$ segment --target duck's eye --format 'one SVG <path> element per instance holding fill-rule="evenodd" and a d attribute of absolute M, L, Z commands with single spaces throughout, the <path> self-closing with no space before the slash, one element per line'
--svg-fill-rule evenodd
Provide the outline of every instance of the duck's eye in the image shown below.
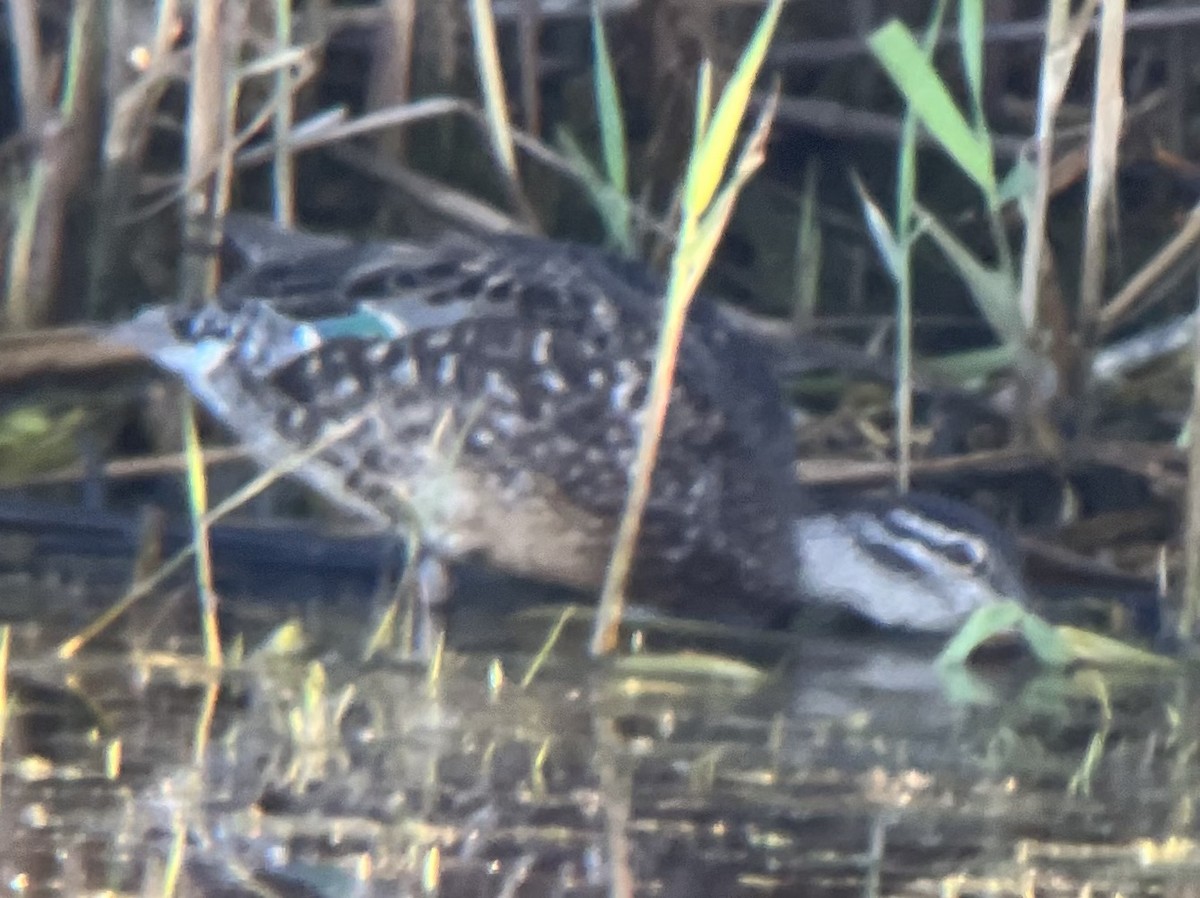
<path fill-rule="evenodd" d="M 965 568 L 976 569 L 982 567 L 986 560 L 986 549 L 978 541 L 966 539 L 947 540 L 938 549 L 948 561 L 957 566 Z"/>
<path fill-rule="evenodd" d="M 900 508 L 891 510 L 885 515 L 886 527 L 898 541 L 910 541 L 924 546 L 927 553 L 940 557 L 947 563 L 972 571 L 980 570 L 987 564 L 990 550 L 987 540 L 981 536 L 932 516 L 916 513 L 909 509 Z"/>

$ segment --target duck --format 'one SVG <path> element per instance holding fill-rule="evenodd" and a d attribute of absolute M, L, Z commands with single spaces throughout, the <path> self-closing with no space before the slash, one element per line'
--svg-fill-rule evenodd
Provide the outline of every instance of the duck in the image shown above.
<path fill-rule="evenodd" d="M 642 426 L 661 320 L 664 285 L 647 267 L 592 247 L 520 235 L 451 235 L 427 244 L 355 240 L 282 229 L 252 215 L 227 218 L 224 235 L 246 266 L 202 306 L 157 305 L 110 329 L 107 338 L 138 351 L 175 376 L 263 467 L 303 453 L 295 476 L 341 511 L 384 531 L 419 532 L 422 551 L 442 562 L 472 561 L 521 577 L 595 593 L 604 579 Z M 773 621 L 811 604 L 834 605 L 886 627 L 946 633 L 989 602 L 1024 597 L 1018 558 L 1005 534 L 978 512 L 950 500 L 916 494 L 897 498 L 862 496 L 826 502 L 797 482 L 793 420 L 762 344 L 708 296 L 693 300 L 680 344 L 669 405 L 628 589 L 637 601 L 673 614 L 699 618 L 736 609 L 738 615 Z"/>

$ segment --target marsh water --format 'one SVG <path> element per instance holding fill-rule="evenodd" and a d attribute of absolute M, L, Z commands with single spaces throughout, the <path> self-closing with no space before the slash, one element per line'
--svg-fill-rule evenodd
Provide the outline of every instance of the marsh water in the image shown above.
<path fill-rule="evenodd" d="M 0 608 L 12 631 L 0 798 L 0 892 L 13 895 L 570 896 L 607 895 L 616 881 L 645 896 L 832 895 L 1191 895 L 1199 890 L 1200 852 L 1194 841 L 1200 723 L 1197 683 L 1187 674 L 1132 675 L 1098 671 L 1048 672 L 1010 652 L 955 672 L 934 665 L 939 643 L 820 625 L 785 634 L 647 620 L 628 631 L 637 652 L 612 665 L 586 662 L 587 614 L 568 615 L 546 658 L 538 656 L 564 612 L 485 577 L 462 582 L 448 648 L 436 669 L 387 654 L 359 661 L 384 602 L 359 543 L 307 541 L 305 552 L 247 551 L 259 574 L 240 578 L 236 552 L 213 537 L 236 574 L 220 580 L 226 666 L 219 672 L 203 663 L 191 569 L 145 598 L 70 659 L 55 649 L 127 589 L 132 566 L 126 532 L 113 523 L 83 525 L 63 519 L 0 527 Z"/>

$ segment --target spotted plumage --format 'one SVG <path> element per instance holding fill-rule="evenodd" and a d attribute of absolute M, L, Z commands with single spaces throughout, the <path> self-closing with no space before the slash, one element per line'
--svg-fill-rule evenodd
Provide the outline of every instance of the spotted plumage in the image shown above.
<path fill-rule="evenodd" d="M 451 239 L 430 247 L 394 244 L 362 244 L 265 232 L 242 219 L 240 242 L 271 244 L 203 310 L 151 309 L 115 332 L 115 338 L 140 347 L 176 373 L 265 465 L 346 432 L 300 468 L 299 477 L 342 507 L 384 528 L 406 525 L 414 513 L 432 547 L 449 557 L 472 555 L 517 573 L 588 588 L 599 585 L 624 500 L 648 390 L 661 313 L 662 286 L 643 269 L 586 248 L 530 238 Z M 790 425 L 776 384 L 756 348 L 702 297 L 693 307 L 680 349 L 676 380 L 634 572 L 635 593 L 666 604 L 718 601 L 770 607 L 793 599 L 798 580 L 789 521 L 795 510 Z"/>

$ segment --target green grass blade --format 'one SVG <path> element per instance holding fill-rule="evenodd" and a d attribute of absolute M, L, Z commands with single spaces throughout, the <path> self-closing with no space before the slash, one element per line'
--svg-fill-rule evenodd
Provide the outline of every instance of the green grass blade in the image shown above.
<path fill-rule="evenodd" d="M 1009 369 L 1013 366 L 1017 358 L 1016 347 L 1010 343 L 995 346 L 924 358 L 922 362 L 923 371 L 940 380 L 964 386 L 975 384 L 980 384 L 997 372 Z"/>
<path fill-rule="evenodd" d="M 740 189 L 762 163 L 768 134 L 777 104 L 777 92 L 773 92 L 770 100 L 765 104 L 741 153 L 731 178 L 706 215 L 700 220 L 694 207 L 684 206 L 671 273 L 651 378 L 650 390 L 629 489 L 601 594 L 590 645 L 594 657 L 610 653 L 615 649 L 624 601 L 624 589 L 631 567 L 641 520 L 650 492 L 650 481 L 669 401 L 671 385 L 688 306 L 711 259 Z"/>
<path fill-rule="evenodd" d="M 870 234 L 878 252 L 886 267 L 894 283 L 900 283 L 905 265 L 906 250 L 897 239 L 883 212 L 856 174 L 852 172 L 852 180 L 859 197 Z"/>
<path fill-rule="evenodd" d="M 603 219 L 607 235 L 625 255 L 634 256 L 633 234 L 630 225 L 630 205 L 628 199 L 601 175 L 575 139 L 564 127 L 556 131 L 556 142 L 562 154 L 566 157 L 581 180 L 593 204 Z"/>
<path fill-rule="evenodd" d="M 819 218 L 819 190 L 821 166 L 819 160 L 813 159 L 805 167 L 804 184 L 801 196 L 800 215 L 795 253 L 792 293 L 794 299 L 793 322 L 806 329 L 814 319 L 819 298 L 822 257 L 823 235 Z"/>
<path fill-rule="evenodd" d="M 772 92 L 770 100 L 764 105 L 740 154 L 732 175 L 711 203 L 708 211 L 697 224 L 691 241 L 680 249 L 681 264 L 675 267 L 684 274 L 682 278 L 675 277 L 675 269 L 668 290 L 668 303 L 690 302 L 715 254 L 716 250 L 741 191 L 765 160 L 766 143 L 777 106 L 778 92 Z"/>
<path fill-rule="evenodd" d="M 1007 344 L 1015 345 L 1024 339 L 1024 329 L 1019 309 L 1014 299 L 1018 291 L 1010 269 L 992 268 L 983 264 L 952 231 L 944 226 L 930 211 L 918 206 L 916 212 L 921 224 L 921 232 L 928 235 L 937 245 L 969 288 L 978 308 L 1001 340 Z"/>
<path fill-rule="evenodd" d="M 1075 663 L 1126 670 L 1149 669 L 1168 671 L 1178 671 L 1181 667 L 1177 660 L 1101 634 L 1065 625 L 1059 625 L 1056 629 L 1059 638 Z"/>
<path fill-rule="evenodd" d="M 937 661 L 938 666 L 944 668 L 965 664 L 976 649 L 997 635 L 1019 633 L 1032 654 L 1041 665 L 1050 668 L 1063 668 L 1074 665 L 1128 669 L 1178 670 L 1179 665 L 1174 659 L 1123 643 L 1113 638 L 1067 626 L 1055 626 L 1023 608 L 1017 601 L 1002 601 L 980 608 L 966 621 L 956 635 L 945 646 Z"/>
<path fill-rule="evenodd" d="M 202 449 L 196 423 L 195 409 L 191 402 L 186 402 L 184 410 L 184 440 L 189 506 L 196 549 L 194 556 L 201 607 L 202 629 L 206 660 L 215 667 L 222 663 L 222 652 L 217 621 L 217 595 L 213 580 L 209 540 L 207 480 Z"/>
<path fill-rule="evenodd" d="M 645 652 L 620 658 L 615 665 L 616 672 L 623 676 L 649 680 L 660 680 L 659 687 L 669 689 L 673 685 L 666 681 L 685 679 L 706 679 L 712 686 L 729 688 L 739 692 L 748 692 L 760 687 L 767 678 L 767 672 L 763 669 L 740 659 L 709 653 L 693 651 L 681 651 L 668 653 Z"/>
<path fill-rule="evenodd" d="M 983 31 L 984 27 L 983 0 L 960 0 L 959 9 L 959 27 L 960 47 L 967 84 L 969 89 L 976 126 L 981 128 L 983 124 Z"/>
<path fill-rule="evenodd" d="M 937 666 L 943 668 L 965 665 L 973 652 L 986 642 L 998 636 L 1022 631 L 1028 614 L 1017 601 L 1001 601 L 977 609 L 943 648 L 936 662 Z M 1067 662 L 1065 658 L 1050 659 L 1051 666 L 1061 666 Z M 1039 656 L 1045 664 L 1046 659 Z M 1043 625 L 1049 630 L 1049 625 Z"/>
<path fill-rule="evenodd" d="M 628 195 L 628 174 L 626 142 L 622 110 L 612 61 L 599 11 L 597 0 L 592 0 L 591 9 L 595 66 L 595 96 L 599 121 L 606 174 L 611 184 L 624 196 Z"/>
<path fill-rule="evenodd" d="M 697 152 L 689 162 L 683 197 L 685 215 L 697 220 L 710 205 L 723 177 L 755 83 L 781 12 L 783 0 L 770 1 L 720 98 Z"/>
<path fill-rule="evenodd" d="M 712 110 L 712 65 L 710 60 L 706 59 L 701 62 L 698 77 L 696 111 L 691 156 L 694 157 L 698 151 L 700 143 L 707 130 Z"/>
<path fill-rule="evenodd" d="M 985 133 L 980 134 L 968 124 L 930 61 L 906 26 L 893 19 L 870 35 L 868 41 L 870 48 L 897 88 L 929 132 L 962 170 L 978 185 L 990 202 L 997 195 L 991 144 Z"/>
<path fill-rule="evenodd" d="M 1031 205 L 1037 186 L 1037 174 L 1032 162 L 1023 156 L 1011 167 L 1000 183 L 998 190 L 997 199 L 1000 204 L 1015 202 L 1023 214 Z"/>
<path fill-rule="evenodd" d="M 183 417 L 183 429 L 186 469 L 186 479 L 189 510 L 198 546 L 196 555 L 198 585 L 206 591 L 212 588 L 211 568 L 207 556 L 207 527 L 204 520 L 208 510 L 207 480 L 193 406 L 186 402 Z"/>
<path fill-rule="evenodd" d="M 497 158 L 515 185 L 518 177 L 515 151 L 512 138 L 506 93 L 502 74 L 494 19 L 490 0 L 471 0 L 469 7 L 474 39 L 473 41 L 489 127 L 489 135 Z"/>

